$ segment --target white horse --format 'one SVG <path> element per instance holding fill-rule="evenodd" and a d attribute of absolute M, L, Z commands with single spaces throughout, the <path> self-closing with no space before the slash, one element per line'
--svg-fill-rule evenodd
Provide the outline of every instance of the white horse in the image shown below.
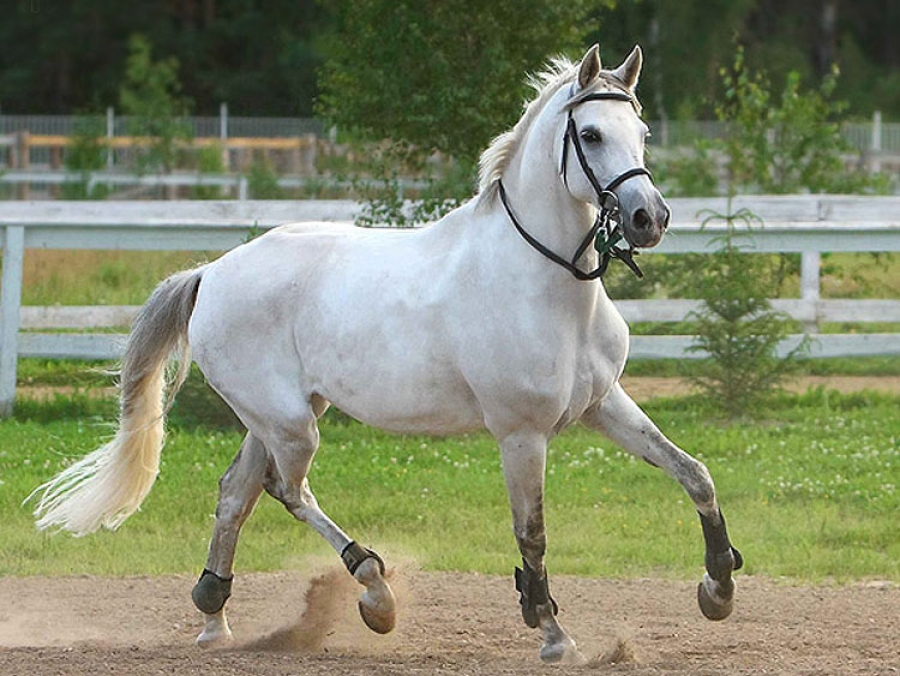
<path fill-rule="evenodd" d="M 631 249 L 657 245 L 667 226 L 670 212 L 644 166 L 645 125 L 634 92 L 643 59 L 637 47 L 616 70 L 603 70 L 596 44 L 578 64 L 558 59 L 534 81 L 538 93 L 514 128 L 496 139 L 482 157 L 479 194 L 432 226 L 414 231 L 376 231 L 323 223 L 282 226 L 199 268 L 174 275 L 159 286 L 134 322 L 121 369 L 121 425 L 113 440 L 46 483 L 36 513 L 41 528 L 61 527 L 82 535 L 102 527 L 115 528 L 140 505 L 156 477 L 163 437 L 167 359 L 180 352 L 181 370 L 169 385 L 170 399 L 183 380 L 190 353 L 208 380 L 249 429 L 232 467 L 223 475 L 207 564 L 191 596 L 207 620 L 198 642 L 205 644 L 231 637 L 223 606 L 230 594 L 236 543 L 241 528 L 264 489 L 325 538 L 364 587 L 359 606 L 365 623 L 379 633 L 394 627 L 396 606 L 380 556 L 356 543 L 319 506 L 306 479 L 319 442 L 317 420 L 331 403 L 369 425 L 401 433 L 452 434 L 486 428 L 499 443 L 516 537 L 524 564 L 515 575 L 525 624 L 543 631 L 542 660 L 578 660 L 576 645 L 559 624 L 544 565 L 546 542 L 542 511 L 547 441 L 576 420 L 600 431 L 628 451 L 665 470 L 682 484 L 699 511 L 706 543 L 706 573 L 697 590 L 701 609 L 710 619 L 722 619 L 731 612 L 734 585 L 731 575 L 742 559 L 731 546 L 707 468 L 668 440 L 618 384 L 628 353 L 629 330 L 597 278 L 611 256 L 630 262 Z"/>

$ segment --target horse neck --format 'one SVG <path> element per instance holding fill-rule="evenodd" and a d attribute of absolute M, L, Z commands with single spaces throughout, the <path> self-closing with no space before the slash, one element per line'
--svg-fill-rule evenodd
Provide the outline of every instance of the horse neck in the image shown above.
<path fill-rule="evenodd" d="M 503 180 L 511 208 L 523 228 L 545 246 L 569 261 L 591 228 L 596 213 L 593 207 L 574 198 L 561 179 L 555 162 L 546 160 L 546 151 L 541 152 L 539 143 L 525 143 L 518 152 L 504 175 Z M 590 246 L 579 262 L 579 267 L 586 270 L 597 267 L 597 254 Z M 532 159 L 537 152 L 544 156 L 537 160 Z"/>

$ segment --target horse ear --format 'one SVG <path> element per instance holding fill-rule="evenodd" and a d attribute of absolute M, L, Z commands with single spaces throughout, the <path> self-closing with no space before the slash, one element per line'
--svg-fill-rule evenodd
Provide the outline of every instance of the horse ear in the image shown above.
<path fill-rule="evenodd" d="M 616 78 L 623 82 L 628 89 L 633 89 L 637 84 L 641 70 L 643 60 L 641 47 L 636 45 L 625 61 L 612 73 Z"/>
<path fill-rule="evenodd" d="M 599 45 L 595 43 L 586 53 L 582 60 L 579 68 L 578 81 L 578 85 L 579 89 L 583 89 L 591 85 L 598 77 L 602 67 L 599 52 Z"/>

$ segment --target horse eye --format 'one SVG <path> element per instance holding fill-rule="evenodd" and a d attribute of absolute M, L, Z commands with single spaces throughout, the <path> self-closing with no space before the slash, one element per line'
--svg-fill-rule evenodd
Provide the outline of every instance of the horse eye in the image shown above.
<path fill-rule="evenodd" d="M 596 130 L 592 129 L 586 129 L 581 132 L 581 138 L 587 143 L 600 143 L 602 139 L 600 132 Z"/>

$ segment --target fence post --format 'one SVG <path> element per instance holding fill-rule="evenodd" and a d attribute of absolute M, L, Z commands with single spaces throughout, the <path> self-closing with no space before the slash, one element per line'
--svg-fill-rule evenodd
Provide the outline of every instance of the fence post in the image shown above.
<path fill-rule="evenodd" d="M 112 141 L 115 135 L 115 121 L 114 108 L 111 106 L 107 108 L 106 115 L 106 136 L 108 140 L 107 147 L 107 170 L 112 172 L 114 165 L 114 151 Z"/>
<path fill-rule="evenodd" d="M 30 167 L 30 148 L 29 139 L 30 135 L 27 129 L 16 133 L 16 168 L 22 170 L 28 170 Z M 23 201 L 30 199 L 30 183 L 26 181 L 19 185 L 18 194 L 18 199 Z"/>
<path fill-rule="evenodd" d="M 24 226 L 7 226 L 5 230 L 5 236 L 3 246 L 3 264 L 0 291 L 0 417 L 8 417 L 12 415 L 16 391 L 18 335 L 19 330 L 24 250 Z"/>
<path fill-rule="evenodd" d="M 227 141 L 229 134 L 228 126 L 229 120 L 228 107 L 227 103 L 223 102 L 220 105 L 220 137 L 222 148 L 222 163 L 224 172 L 230 170 L 230 154 L 228 148 Z"/>
<path fill-rule="evenodd" d="M 812 252 L 802 252 L 801 257 L 801 272 L 800 276 L 801 294 L 804 304 L 813 307 L 813 320 L 804 321 L 804 331 L 809 334 L 817 334 L 819 330 L 818 324 L 820 292 L 820 279 L 821 257 L 820 252 L 814 251 Z"/>
<path fill-rule="evenodd" d="M 871 151 L 870 170 L 874 173 L 880 172 L 882 167 L 881 162 L 882 140 L 882 116 L 881 111 L 877 110 L 873 112 L 873 124 L 871 142 Z"/>

